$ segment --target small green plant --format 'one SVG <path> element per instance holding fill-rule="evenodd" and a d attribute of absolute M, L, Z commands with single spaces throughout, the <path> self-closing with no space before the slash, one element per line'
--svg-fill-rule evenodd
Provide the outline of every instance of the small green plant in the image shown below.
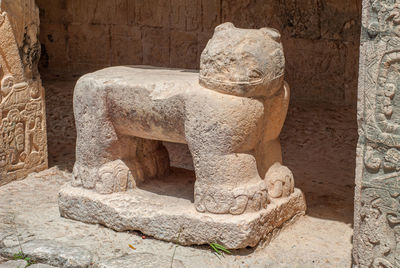
<path fill-rule="evenodd" d="M 215 253 L 219 255 L 223 255 L 224 253 L 231 254 L 233 254 L 230 251 L 223 246 L 217 243 L 209 243 L 209 245 L 214 252 Z"/>
<path fill-rule="evenodd" d="M 20 251 L 17 253 L 13 255 L 13 259 L 16 260 L 25 260 L 27 263 L 25 267 L 23 268 L 25 268 L 35 263 L 23 252 L 21 243 L 20 234 L 17 229 L 17 227 L 15 221 L 15 215 L 16 214 L 12 213 L 12 222 L 11 222 L 16 234 Z"/>
<path fill-rule="evenodd" d="M 13 260 L 23 260 L 27 262 L 27 266 L 26 264 L 25 268 L 33 264 L 33 260 L 32 262 L 31 258 L 27 257 L 22 251 L 19 252 L 13 255 Z"/>
<path fill-rule="evenodd" d="M 13 255 L 13 260 L 23 260 L 25 259 L 25 255 L 21 252 L 19 252 Z"/>

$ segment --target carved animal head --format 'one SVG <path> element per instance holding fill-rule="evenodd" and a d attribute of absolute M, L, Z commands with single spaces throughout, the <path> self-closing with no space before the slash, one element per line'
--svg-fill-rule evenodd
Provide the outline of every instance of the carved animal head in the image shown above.
<path fill-rule="evenodd" d="M 200 72 L 199 83 L 204 87 L 225 93 L 239 96 L 254 97 L 266 97 L 272 95 L 281 88 L 284 82 L 283 78 L 285 65 L 285 60 L 279 32 L 271 28 L 251 29 L 241 29 L 237 28 L 231 23 L 225 23 L 216 27 L 213 37 L 209 41 L 201 56 L 200 65 Z"/>

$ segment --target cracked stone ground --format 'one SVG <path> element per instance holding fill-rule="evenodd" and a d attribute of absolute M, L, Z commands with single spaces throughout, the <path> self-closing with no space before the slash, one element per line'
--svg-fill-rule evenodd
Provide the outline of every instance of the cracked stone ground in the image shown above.
<path fill-rule="evenodd" d="M 286 228 L 267 246 L 233 251 L 233 254 L 218 258 L 207 246 L 195 247 L 177 247 L 174 259 L 173 267 L 349 267 L 351 263 L 355 153 L 357 137 L 356 109 L 352 107 L 296 103 L 291 105 L 286 123 L 281 136 L 285 164 L 291 168 L 295 176 L 296 187 L 302 189 L 306 196 L 308 208 L 306 216 L 302 217 L 293 225 Z M 19 251 L 19 239 L 26 254 L 41 262 L 58 267 L 170 267 L 175 244 L 148 238 L 142 239 L 141 234 L 134 232 L 116 232 L 99 225 L 92 225 L 61 218 L 58 211 L 57 193 L 61 186 L 71 180 L 70 172 L 74 161 L 75 140 L 76 136 L 72 110 L 72 93 L 76 78 L 52 77 L 45 79 L 49 156 L 50 169 L 40 173 L 32 174 L 25 179 L 0 187 L 0 255 L 10 258 L 12 254 Z M 5 264 L 6 259 L 0 258 L 0 267 Z M 137 250 L 130 249 L 129 244 L 133 245 Z"/>

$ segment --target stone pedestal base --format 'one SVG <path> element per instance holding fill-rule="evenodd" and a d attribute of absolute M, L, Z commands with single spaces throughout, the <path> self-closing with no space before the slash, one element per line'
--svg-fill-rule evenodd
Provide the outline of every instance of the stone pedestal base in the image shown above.
<path fill-rule="evenodd" d="M 248 213 L 240 215 L 220 215 L 196 212 L 193 202 L 193 189 L 194 175 L 188 178 L 187 174 L 174 174 L 163 180 L 152 181 L 136 189 L 121 193 L 115 193 L 107 195 L 102 195 L 86 189 L 73 187 L 69 184 L 63 187 L 59 194 L 59 207 L 61 216 L 89 223 L 96 223 L 104 225 L 117 231 L 137 230 L 147 235 L 163 240 L 177 242 L 182 245 L 198 245 L 216 242 L 232 249 L 243 248 L 247 246 L 256 246 L 260 240 L 267 238 L 276 229 L 281 227 L 297 215 L 304 214 L 306 208 L 304 196 L 300 190 L 296 188 L 291 197 L 273 200 L 265 209 L 255 213 Z"/>

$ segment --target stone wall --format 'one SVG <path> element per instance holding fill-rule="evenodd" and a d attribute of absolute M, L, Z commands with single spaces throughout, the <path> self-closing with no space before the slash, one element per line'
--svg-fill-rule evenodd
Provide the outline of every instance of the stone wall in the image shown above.
<path fill-rule="evenodd" d="M 35 5 L 34 0 L 0 0 L 0 129 L 0 186 L 13 180 L 21 178 L 32 172 L 47 169 L 47 154 L 46 123 L 44 101 L 44 93 L 37 68 L 40 55 L 40 45 L 38 41 L 39 21 L 39 11 Z"/>
<path fill-rule="evenodd" d="M 271 0 L 267 1 L 251 0 L 74 0 L 35 0 L 40 8 L 41 21 L 42 67 L 43 71 L 81 73 L 112 65 L 131 64 L 141 64 L 188 68 L 198 68 L 200 54 L 212 34 L 214 27 L 222 22 L 231 21 L 238 27 L 255 28 L 270 26 L 282 31 L 287 61 L 287 79 L 293 90 L 293 99 L 331 102 L 336 103 L 356 103 L 358 56 L 361 0 Z"/>

